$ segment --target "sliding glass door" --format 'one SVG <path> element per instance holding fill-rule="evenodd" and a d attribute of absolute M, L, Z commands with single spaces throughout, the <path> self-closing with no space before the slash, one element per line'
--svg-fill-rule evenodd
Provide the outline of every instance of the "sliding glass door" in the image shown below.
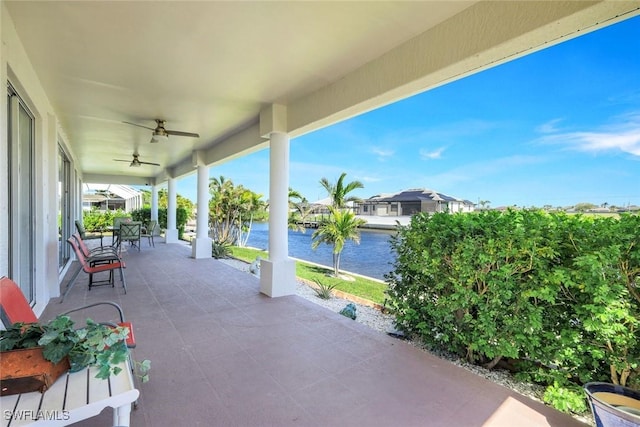
<path fill-rule="evenodd" d="M 9 222 L 8 226 L 9 248 L 8 255 L 9 277 L 19 284 L 26 297 L 31 303 L 35 303 L 34 264 L 35 250 L 35 223 L 34 168 L 35 134 L 34 118 L 28 108 L 20 98 L 11 85 L 8 85 L 8 118 L 7 127 L 8 133 L 9 193 Z"/>
<path fill-rule="evenodd" d="M 58 208 L 57 215 L 58 237 L 59 271 L 63 269 L 70 257 L 70 246 L 65 242 L 72 235 L 71 216 L 71 167 L 70 162 L 63 149 L 59 145 L 58 150 L 58 182 L 57 186 L 58 196 Z"/>

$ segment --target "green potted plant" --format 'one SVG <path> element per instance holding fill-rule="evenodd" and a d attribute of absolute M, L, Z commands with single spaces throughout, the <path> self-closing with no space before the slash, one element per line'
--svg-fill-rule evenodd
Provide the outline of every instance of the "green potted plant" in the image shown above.
<path fill-rule="evenodd" d="M 122 370 L 120 364 L 126 360 L 128 353 L 125 341 L 129 332 L 127 328 L 102 324 L 87 318 L 86 327 L 76 329 L 73 321 L 67 315 L 61 315 L 46 324 L 36 323 L 17 323 L 0 332 L 0 352 L 6 352 L 14 350 L 31 349 L 41 350 L 43 358 L 55 365 L 63 364 L 70 367 L 71 372 L 78 371 L 90 365 L 98 368 L 97 378 L 107 379 L 111 375 L 116 375 Z M 150 361 L 146 360 L 137 364 L 138 371 L 143 382 L 147 381 Z M 33 364 L 32 356 L 20 355 L 25 362 Z M 62 368 L 62 372 L 56 372 L 55 377 L 46 382 L 52 382 L 67 369 Z M 41 386 L 29 391 L 39 390 L 44 391 L 51 384 L 45 384 L 45 388 Z M 13 378 L 3 366 L 3 376 L 8 375 Z M 22 368 L 18 368 L 18 372 L 30 372 Z M 2 359 L 8 359 L 4 354 Z"/>

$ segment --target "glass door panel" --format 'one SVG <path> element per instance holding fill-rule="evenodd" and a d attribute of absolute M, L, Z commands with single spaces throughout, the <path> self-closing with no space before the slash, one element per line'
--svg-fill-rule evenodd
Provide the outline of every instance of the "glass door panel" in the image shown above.
<path fill-rule="evenodd" d="M 34 272 L 35 241 L 34 236 L 35 221 L 34 192 L 34 117 L 9 85 L 9 110 L 7 127 L 9 139 L 9 186 L 10 190 L 9 205 L 9 275 L 21 288 L 26 297 L 31 303 L 35 303 Z"/>
<path fill-rule="evenodd" d="M 58 153 L 58 186 L 57 184 L 58 198 L 57 223 L 58 229 L 58 243 L 59 265 L 60 271 L 65 266 L 70 257 L 70 248 L 66 241 L 72 234 L 70 223 L 71 223 L 70 194 L 71 189 L 70 186 L 70 163 L 63 149 L 59 146 Z"/>

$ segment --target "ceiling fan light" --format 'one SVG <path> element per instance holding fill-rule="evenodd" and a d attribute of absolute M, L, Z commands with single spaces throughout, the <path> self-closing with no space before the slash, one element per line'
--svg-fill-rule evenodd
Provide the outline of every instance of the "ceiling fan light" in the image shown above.
<path fill-rule="evenodd" d="M 133 161 L 130 163 L 130 167 L 139 167 L 142 165 L 139 162 Z"/>
<path fill-rule="evenodd" d="M 154 132 L 150 141 L 150 143 L 156 143 L 169 140 L 168 139 L 168 134 L 164 133 Z"/>

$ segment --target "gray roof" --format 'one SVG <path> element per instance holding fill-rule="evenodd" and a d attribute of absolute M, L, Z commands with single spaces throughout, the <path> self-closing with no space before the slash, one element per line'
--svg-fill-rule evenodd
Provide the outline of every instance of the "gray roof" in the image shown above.
<path fill-rule="evenodd" d="M 428 189 L 411 189 L 389 195 L 379 195 L 373 196 L 363 202 L 399 202 L 422 201 L 441 201 L 445 202 L 452 201 L 457 201 L 464 202 L 464 200 Z"/>

